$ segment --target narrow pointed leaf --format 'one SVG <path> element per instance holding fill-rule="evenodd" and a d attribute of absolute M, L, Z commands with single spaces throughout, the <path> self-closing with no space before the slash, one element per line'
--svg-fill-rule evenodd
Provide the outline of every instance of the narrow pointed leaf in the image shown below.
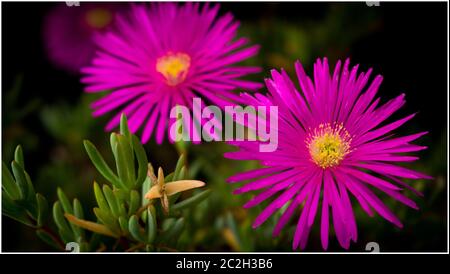
<path fill-rule="evenodd" d="M 36 194 L 30 177 L 26 171 L 24 170 L 27 186 L 27 191 L 28 193 L 26 201 L 27 201 L 26 205 L 27 209 L 32 213 L 32 215 L 37 217 L 37 207 Z"/>
<path fill-rule="evenodd" d="M 138 221 L 138 217 L 135 215 L 134 215 L 130 217 L 129 222 L 129 231 L 135 240 L 145 243 L 147 239 L 146 238 L 140 226 Z"/>
<path fill-rule="evenodd" d="M 13 176 L 12 175 L 3 161 L 2 164 L 2 186 L 4 191 L 8 194 L 11 199 L 16 200 L 20 199 L 20 191 L 18 186 L 14 180 Z"/>
<path fill-rule="evenodd" d="M 176 242 L 182 231 L 185 223 L 184 218 L 179 218 L 166 232 L 165 231 L 161 242 L 171 241 L 172 242 Z"/>
<path fill-rule="evenodd" d="M 21 146 L 19 145 L 18 145 L 15 150 L 14 157 L 15 161 L 24 169 L 25 169 L 24 160 L 23 151 Z"/>
<path fill-rule="evenodd" d="M 195 206 L 196 205 L 208 198 L 211 192 L 212 191 L 208 189 L 197 194 L 178 203 L 177 203 L 171 207 L 171 210 L 174 211 L 186 209 L 186 208 Z"/>
<path fill-rule="evenodd" d="M 127 216 L 127 212 L 125 206 L 125 204 L 124 203 L 120 203 L 119 206 L 119 215 L 124 217 Z"/>
<path fill-rule="evenodd" d="M 133 214 L 139 209 L 140 201 L 140 195 L 137 191 L 133 190 L 130 193 L 130 201 L 128 214 L 129 216 Z"/>
<path fill-rule="evenodd" d="M 134 150 L 138 164 L 138 175 L 136 181 L 136 186 L 139 187 L 143 183 L 147 176 L 148 168 L 148 159 L 145 150 L 143 146 L 135 135 L 132 135 L 132 141 Z"/>
<path fill-rule="evenodd" d="M 134 155 L 132 149 L 131 143 L 129 139 L 122 135 L 117 135 L 118 147 L 118 157 L 122 162 L 123 166 L 125 169 L 125 175 L 124 179 L 129 188 L 133 188 L 134 187 L 135 179 L 135 174 Z M 119 172 L 119 178 L 122 178 L 120 177 L 120 173 Z"/>
<path fill-rule="evenodd" d="M 19 195 L 21 200 L 25 200 L 28 196 L 28 184 L 26 180 L 25 174 L 23 169 L 17 162 L 13 161 L 11 165 L 12 166 L 12 170 L 18 186 L 19 188 Z"/>
<path fill-rule="evenodd" d="M 126 160 L 123 152 L 120 148 L 118 142 L 117 141 L 114 148 L 115 154 L 116 168 L 121 185 L 126 189 L 130 189 L 130 181 L 128 175 Z"/>
<path fill-rule="evenodd" d="M 71 204 L 69 200 L 65 194 L 62 190 L 63 189 L 59 188 L 57 190 L 57 195 L 60 202 L 62 206 L 62 207 L 66 213 L 73 214 L 73 209 Z"/>
<path fill-rule="evenodd" d="M 2 214 L 6 216 L 24 224 L 28 226 L 34 227 L 34 223 L 33 222 L 28 215 L 25 209 L 17 204 L 7 196 L 5 194 L 7 193 L 2 193 Z"/>
<path fill-rule="evenodd" d="M 117 133 L 113 132 L 112 132 L 110 136 L 110 143 L 111 149 L 113 153 L 114 157 L 114 159 L 117 159 L 117 144 L 118 146 L 117 139 Z"/>
<path fill-rule="evenodd" d="M 129 129 L 126 115 L 123 113 L 121 114 L 120 125 L 120 133 L 130 139 L 131 139 L 131 133 Z"/>
<path fill-rule="evenodd" d="M 73 204 L 74 216 L 78 218 L 79 219 L 84 219 L 84 212 L 81 204 L 78 199 L 75 198 L 73 201 Z M 85 238 L 85 235 L 84 230 L 80 229 L 79 230 L 79 235 L 83 238 Z"/>
<path fill-rule="evenodd" d="M 98 151 L 94 145 L 89 141 L 85 140 L 84 143 L 85 148 L 93 164 L 103 177 L 117 187 L 121 187 L 122 185 L 119 179 L 118 178 L 110 168 Z"/>
<path fill-rule="evenodd" d="M 66 244 L 69 242 L 74 242 L 76 240 L 71 231 L 65 229 L 59 228 L 58 231 L 62 241 Z"/>
<path fill-rule="evenodd" d="M 78 218 L 79 219 L 84 219 L 84 211 L 81 204 L 78 199 L 75 198 L 73 201 L 74 216 Z"/>
<path fill-rule="evenodd" d="M 147 210 L 147 242 L 151 244 L 154 242 L 156 235 L 157 230 L 157 226 L 156 221 L 154 207 L 152 211 L 152 207 L 154 206 L 150 206 Z"/>
<path fill-rule="evenodd" d="M 164 181 L 166 182 L 164 183 L 175 181 L 173 180 L 174 176 L 174 172 L 171 173 L 166 176 L 165 177 Z"/>
<path fill-rule="evenodd" d="M 112 232 L 109 228 L 104 225 L 93 222 L 80 219 L 70 214 L 65 213 L 65 216 L 69 222 L 70 222 L 80 227 L 93 232 L 112 237 L 115 238 L 119 238 L 117 237 L 119 236 Z"/>
<path fill-rule="evenodd" d="M 40 195 L 42 194 L 37 193 L 36 196 L 38 210 L 37 223 L 38 227 L 40 227 L 44 225 L 47 219 L 49 211 L 48 207 L 48 203 L 44 196 Z"/>
<path fill-rule="evenodd" d="M 178 176 L 178 180 L 183 180 L 187 179 L 187 171 L 185 166 L 183 166 L 180 171 L 179 175 Z"/>
<path fill-rule="evenodd" d="M 176 181 L 181 179 L 183 179 L 179 177 L 181 169 L 185 164 L 185 156 L 183 153 L 179 158 L 177 162 L 176 167 L 174 172 L 173 181 Z"/>
<path fill-rule="evenodd" d="M 106 212 L 102 210 L 99 208 L 94 208 L 93 211 L 97 218 L 113 232 L 118 235 L 120 230 L 118 222 L 111 214 L 110 212 Z"/>
<path fill-rule="evenodd" d="M 71 230 L 64 217 L 64 213 L 60 203 L 59 201 L 56 201 L 53 206 L 53 218 L 56 224 L 59 229 L 65 231 L 63 232 L 69 233 Z"/>
<path fill-rule="evenodd" d="M 103 185 L 103 193 L 106 198 L 107 201 L 110 209 L 113 215 L 113 216 L 117 217 L 120 215 L 119 210 L 119 205 L 117 199 L 113 193 L 113 192 L 109 186 L 105 185 Z"/>
<path fill-rule="evenodd" d="M 115 188 L 114 187 L 113 192 L 114 194 L 118 200 L 118 201 L 123 202 L 128 201 L 130 193 L 131 192 L 123 189 Z"/>
<path fill-rule="evenodd" d="M 151 181 L 150 177 L 147 176 L 143 184 L 142 185 L 142 192 L 141 205 L 144 206 L 149 203 L 149 200 L 145 198 L 145 197 L 147 193 L 150 189 L 152 184 Z"/>
<path fill-rule="evenodd" d="M 121 215 L 118 219 L 120 227 L 123 233 L 124 232 L 126 235 L 128 232 L 128 222 L 126 218 L 122 216 Z"/>
<path fill-rule="evenodd" d="M 94 192 L 97 203 L 100 209 L 101 209 L 106 212 L 109 212 L 110 210 L 109 206 L 104 196 L 102 191 L 99 186 L 95 181 L 94 184 Z"/>

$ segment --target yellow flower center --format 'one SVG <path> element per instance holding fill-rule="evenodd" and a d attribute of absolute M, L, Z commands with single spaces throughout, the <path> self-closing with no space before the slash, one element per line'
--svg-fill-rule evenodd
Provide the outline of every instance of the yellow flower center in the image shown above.
<path fill-rule="evenodd" d="M 336 124 L 332 125 L 329 123 L 324 124 L 320 124 L 318 128 L 311 132 L 306 140 L 306 143 L 309 150 L 312 161 L 322 168 L 334 167 L 339 164 L 350 151 L 351 137 L 342 124 Z"/>
<path fill-rule="evenodd" d="M 156 66 L 156 70 L 164 76 L 167 84 L 171 86 L 175 86 L 179 84 L 184 81 L 186 77 L 189 70 L 190 64 L 190 58 L 187 54 L 181 53 L 176 53 L 170 52 L 165 55 L 157 59 Z"/>
<path fill-rule="evenodd" d="M 102 29 L 109 25 L 113 19 L 113 15 L 111 11 L 105 8 L 94 8 L 88 11 L 87 11 L 85 16 L 87 24 L 91 27 L 95 29 Z"/>

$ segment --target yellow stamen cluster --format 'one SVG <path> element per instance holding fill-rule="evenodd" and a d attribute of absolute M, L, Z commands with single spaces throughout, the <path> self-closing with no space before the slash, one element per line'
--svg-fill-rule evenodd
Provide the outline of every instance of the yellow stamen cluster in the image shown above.
<path fill-rule="evenodd" d="M 170 52 L 165 55 L 157 59 L 156 66 L 156 70 L 164 76 L 167 84 L 171 86 L 175 86 L 184 81 L 186 77 L 189 70 L 191 58 L 187 54 L 181 53 L 174 53 Z"/>
<path fill-rule="evenodd" d="M 351 136 L 349 134 L 342 124 L 333 123 L 335 124 L 326 123 L 324 124 L 320 124 L 318 128 L 312 130 L 306 140 L 306 144 L 309 150 L 313 162 L 324 169 L 338 165 L 350 151 Z"/>
<path fill-rule="evenodd" d="M 87 11 L 85 16 L 87 24 L 91 27 L 95 29 L 102 29 L 109 25 L 112 22 L 113 16 L 112 12 L 110 10 L 103 8 L 95 8 L 88 11 Z"/>

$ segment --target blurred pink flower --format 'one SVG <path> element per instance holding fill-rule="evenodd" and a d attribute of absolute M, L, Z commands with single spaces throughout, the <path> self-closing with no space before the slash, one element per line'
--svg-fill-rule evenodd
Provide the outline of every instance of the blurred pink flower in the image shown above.
<path fill-rule="evenodd" d="M 74 73 L 79 73 L 80 68 L 88 64 L 95 53 L 95 45 L 93 41 L 93 34 L 96 32 L 101 32 L 107 29 L 113 22 L 116 10 L 120 7 L 116 4 L 92 3 L 81 2 L 79 6 L 69 6 L 65 4 L 60 4 L 51 9 L 45 18 L 43 26 L 43 31 L 45 47 L 46 52 L 49 59 L 56 67 Z"/>

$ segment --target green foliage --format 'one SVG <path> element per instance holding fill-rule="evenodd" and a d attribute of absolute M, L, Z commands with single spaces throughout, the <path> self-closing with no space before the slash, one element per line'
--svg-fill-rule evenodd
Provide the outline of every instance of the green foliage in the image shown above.
<path fill-rule="evenodd" d="M 48 207 L 47 200 L 40 194 L 35 192 L 30 178 L 24 168 L 25 166 L 22 148 L 19 146 L 16 147 L 14 159 L 11 163 L 12 174 L 3 161 L 2 166 L 2 213 L 7 216 L 29 226 L 37 228 L 41 227 L 48 214 Z"/>
<path fill-rule="evenodd" d="M 120 132 L 111 134 L 110 143 L 115 162 L 115 172 L 111 169 L 95 146 L 90 141 L 84 140 L 86 152 L 99 173 L 106 179 L 107 183 L 102 185 L 94 181 L 93 186 L 96 206 L 92 209 L 97 221 L 86 221 L 82 203 L 76 198 L 71 201 L 61 188 L 56 189 L 58 199 L 54 203 L 52 208 L 53 222 L 48 222 L 49 209 L 47 200 L 43 195 L 34 192 L 34 188 L 29 176 L 26 172 L 22 149 L 19 145 L 16 150 L 14 159 L 11 164 L 12 174 L 4 163 L 2 167 L 2 182 L 3 214 L 13 219 L 36 229 L 37 236 L 46 243 L 55 248 L 64 249 L 66 244 L 73 242 L 77 243 L 82 251 L 108 250 L 145 251 L 154 251 L 175 250 L 177 240 L 183 232 L 185 225 L 185 219 L 183 213 L 207 198 L 211 194 L 209 190 L 201 191 L 192 196 L 180 201 L 180 193 L 173 195 L 167 204 L 156 201 L 164 197 L 148 200 L 145 196 L 150 189 L 166 182 L 174 182 L 178 184 L 186 184 L 199 181 L 187 180 L 186 158 L 181 154 L 174 171 L 165 177 L 157 179 L 152 166 L 148 161 L 144 148 L 137 137 L 130 132 L 127 123 L 126 117 L 122 115 L 120 125 Z M 107 237 L 117 239 L 112 246 Z M 169 215 L 163 206 L 167 206 L 171 209 Z M 159 175 L 163 174 L 161 168 Z"/>

